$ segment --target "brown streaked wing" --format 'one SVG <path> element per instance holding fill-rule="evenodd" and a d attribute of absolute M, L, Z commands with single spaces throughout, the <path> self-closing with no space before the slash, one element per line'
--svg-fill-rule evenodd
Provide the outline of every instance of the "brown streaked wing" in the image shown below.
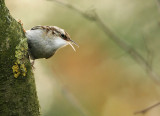
<path fill-rule="evenodd" d="M 31 30 L 41 29 L 45 29 L 44 28 L 43 26 L 34 26 L 36 27 L 32 27 Z"/>

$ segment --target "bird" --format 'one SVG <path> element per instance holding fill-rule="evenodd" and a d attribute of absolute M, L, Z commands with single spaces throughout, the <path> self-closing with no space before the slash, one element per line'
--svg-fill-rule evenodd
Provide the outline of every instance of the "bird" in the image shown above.
<path fill-rule="evenodd" d="M 57 50 L 65 46 L 70 45 L 73 49 L 75 52 L 75 49 L 73 45 L 71 44 L 73 44 L 79 47 L 71 38 L 69 34 L 63 29 L 57 26 L 34 26 L 29 30 L 25 31 L 25 35 L 27 39 L 28 45 L 28 52 L 31 59 L 33 60 L 32 65 L 34 64 L 34 60 L 36 59 L 45 58 L 47 59 L 51 57 L 55 54 Z"/>

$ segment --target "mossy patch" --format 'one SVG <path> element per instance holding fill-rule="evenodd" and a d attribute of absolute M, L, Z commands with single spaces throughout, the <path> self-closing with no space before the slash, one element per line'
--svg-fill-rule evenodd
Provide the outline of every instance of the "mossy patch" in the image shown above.
<path fill-rule="evenodd" d="M 20 74 L 21 76 L 25 77 L 27 72 L 26 66 L 25 66 L 28 53 L 28 49 L 27 38 L 20 38 L 20 42 L 19 43 L 16 47 L 15 53 L 16 61 L 12 67 L 12 68 L 14 75 L 15 78 L 19 77 Z"/>

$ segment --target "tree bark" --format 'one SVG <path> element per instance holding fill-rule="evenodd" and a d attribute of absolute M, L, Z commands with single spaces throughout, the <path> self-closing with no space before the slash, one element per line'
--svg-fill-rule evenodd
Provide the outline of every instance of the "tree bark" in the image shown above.
<path fill-rule="evenodd" d="M 5 5 L 5 4 L 4 0 L 0 0 L 0 115 L 3 116 L 39 116 L 40 114 L 39 109 L 39 105 L 35 84 L 35 80 L 32 72 L 32 68 L 28 57 L 28 47 L 27 40 L 23 31 L 21 24 L 19 23 L 10 15 L 9 11 Z"/>

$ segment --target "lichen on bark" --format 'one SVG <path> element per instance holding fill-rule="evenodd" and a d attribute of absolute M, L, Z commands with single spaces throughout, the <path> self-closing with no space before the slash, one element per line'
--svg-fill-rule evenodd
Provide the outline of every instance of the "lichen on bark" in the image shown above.
<path fill-rule="evenodd" d="M 6 7 L 4 1 L 5 0 L 0 0 L 0 67 L 0 115 L 3 116 L 38 116 L 40 115 L 39 108 L 39 104 L 36 90 L 34 77 L 33 75 L 31 66 L 26 52 L 27 48 L 26 49 L 25 35 L 22 28 L 21 24 L 20 24 L 10 15 L 9 11 Z M 17 79 L 16 77 L 15 79 L 15 74 L 13 70 L 14 68 L 16 62 L 20 72 Z"/>
<path fill-rule="evenodd" d="M 20 38 L 20 42 L 19 43 L 16 47 L 15 53 L 16 61 L 14 65 L 13 64 L 12 68 L 14 75 L 15 79 L 16 78 L 20 75 L 22 75 L 24 78 L 26 76 L 27 70 L 25 64 L 26 66 L 27 57 L 28 53 L 28 49 L 27 38 Z"/>

